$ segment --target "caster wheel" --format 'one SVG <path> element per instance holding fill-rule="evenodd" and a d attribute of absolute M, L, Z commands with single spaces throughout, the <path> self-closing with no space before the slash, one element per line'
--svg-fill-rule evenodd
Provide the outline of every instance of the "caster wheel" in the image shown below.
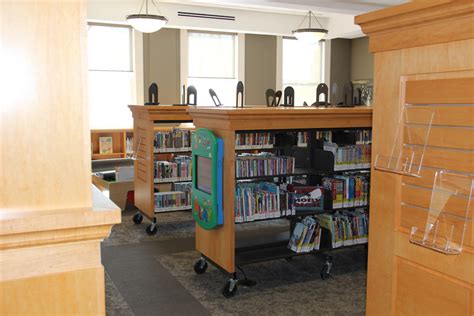
<path fill-rule="evenodd" d="M 147 234 L 151 236 L 156 234 L 157 232 L 157 227 L 155 223 L 153 223 L 148 226 L 147 225 L 146 232 Z"/>
<path fill-rule="evenodd" d="M 143 220 L 143 218 L 142 214 L 138 213 L 136 213 L 133 217 L 133 222 L 138 225 L 139 224 L 141 224 Z"/>
<path fill-rule="evenodd" d="M 208 265 L 206 261 L 202 259 L 201 259 L 197 261 L 194 266 L 194 270 L 196 274 L 201 274 L 205 273 L 208 267 Z"/>
<path fill-rule="evenodd" d="M 321 279 L 325 280 L 329 278 L 331 275 L 330 270 L 329 272 L 329 267 L 328 265 L 324 265 L 323 268 L 322 268 L 320 273 Z"/>
<path fill-rule="evenodd" d="M 232 280 L 232 279 L 228 281 L 227 281 L 225 285 L 222 290 L 222 293 L 224 297 L 229 298 L 234 297 L 237 291 L 237 280 Z"/>

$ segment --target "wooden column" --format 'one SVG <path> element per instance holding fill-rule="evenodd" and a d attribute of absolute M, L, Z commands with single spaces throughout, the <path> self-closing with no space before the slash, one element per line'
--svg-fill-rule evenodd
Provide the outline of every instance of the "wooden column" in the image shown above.
<path fill-rule="evenodd" d="M 375 86 L 372 158 L 390 155 L 397 131 L 400 113 L 404 104 L 411 104 L 410 111 L 422 104 L 429 107 L 435 114 L 427 149 L 421 171 L 421 179 L 376 170 L 372 171 L 367 298 L 367 315 L 474 315 L 474 255 L 472 227 L 472 219 L 468 222 L 464 249 L 460 255 L 447 255 L 409 243 L 410 229 L 415 226 L 424 231 L 429 208 L 434 172 L 444 169 L 453 172 L 474 173 L 474 147 L 472 130 L 474 126 L 474 58 L 474 2 L 461 0 L 434 0 L 430 1 L 417 1 L 356 17 L 356 22 L 369 37 L 369 49 L 375 56 Z M 403 141 L 410 146 L 420 144 L 416 137 L 407 138 L 407 130 L 403 130 Z M 421 122 L 417 128 L 426 128 L 426 123 Z"/>
<path fill-rule="evenodd" d="M 113 224 L 120 222 L 120 210 L 95 189 L 91 191 L 90 136 L 88 126 L 86 67 L 86 1 L 80 0 L 62 1 L 45 0 L 41 1 L 0 1 L 1 76 L 0 161 L 0 315 L 105 315 L 104 273 L 100 257 L 100 241 L 108 235 Z"/>

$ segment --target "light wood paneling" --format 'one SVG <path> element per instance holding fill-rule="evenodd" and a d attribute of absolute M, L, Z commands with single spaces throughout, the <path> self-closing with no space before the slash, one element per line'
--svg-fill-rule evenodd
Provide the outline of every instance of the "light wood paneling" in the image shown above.
<path fill-rule="evenodd" d="M 88 133 L 88 112 L 86 92 L 86 73 L 85 44 L 86 24 L 84 19 L 86 15 L 86 1 L 79 0 L 63 2 L 47 0 L 34 2 L 22 1 L 2 1 L 0 9 L 2 47 L 2 59 L 7 68 L 2 68 L 2 76 L 7 79 L 2 94 L 2 109 L 0 113 L 1 147 L 0 163 L 3 175 L 0 180 L 0 208 L 21 208 L 44 209 L 91 206 L 90 183 L 90 139 Z M 67 176 L 57 177 L 58 169 L 67 170 Z"/>
<path fill-rule="evenodd" d="M 434 273 L 419 266 L 402 259 L 397 259 L 397 271 L 398 271 L 396 283 L 397 292 L 404 295 L 397 295 L 395 310 L 395 314 L 400 315 L 428 315 L 432 316 L 439 315 L 469 315 L 471 310 L 470 295 L 470 287 L 447 278 L 440 278 L 440 275 Z"/>
<path fill-rule="evenodd" d="M 214 230 L 205 230 L 196 224 L 196 250 L 203 254 L 219 265 L 230 273 L 235 272 L 235 239 L 234 194 L 228 194 L 224 193 L 223 200 L 224 224 L 223 226 Z M 211 131 L 218 137 L 222 138 L 224 142 L 223 183 L 223 192 L 235 192 L 235 163 L 235 152 L 234 148 L 235 140 L 235 133 L 232 131 L 227 131 L 215 129 Z"/>
<path fill-rule="evenodd" d="M 216 129 L 237 130 L 259 130 L 282 129 L 326 128 L 351 127 L 370 127 L 372 123 L 372 107 L 364 107 L 354 108 L 314 108 L 302 107 L 288 108 L 248 107 L 243 109 L 231 108 L 207 108 L 209 107 L 190 108 L 189 113 L 193 117 L 194 126 L 204 126 Z"/>
<path fill-rule="evenodd" d="M 456 170 L 462 172 L 470 173 L 474 172 L 474 151 L 447 149 L 431 147 L 427 147 L 425 153 L 424 152 L 423 166 L 428 167 L 443 169 Z M 405 157 L 414 152 L 416 157 L 422 157 L 423 149 L 420 145 L 415 147 L 406 147 L 403 149 Z"/>
<path fill-rule="evenodd" d="M 404 49 L 402 51 L 402 59 L 410 62 L 402 64 L 402 73 L 406 75 L 413 75 L 419 79 L 422 79 L 428 75 L 431 76 L 430 79 L 436 79 L 436 73 L 444 78 L 453 78 L 470 76 L 468 73 L 474 62 L 474 54 L 469 54 L 461 56 L 459 54 L 460 51 L 474 51 L 474 40 L 470 39 L 464 40 L 438 44 L 432 44 L 419 47 Z M 436 50 L 436 55 L 431 53 Z M 462 73 L 466 70 L 466 74 Z"/>
<path fill-rule="evenodd" d="M 474 126 L 474 106 L 435 106 L 431 107 L 411 106 L 407 108 L 407 113 L 408 123 L 415 124 L 427 124 L 432 113 L 434 113 L 433 121 L 432 125 L 449 126 Z"/>
<path fill-rule="evenodd" d="M 376 238 L 383 232 L 389 232 L 394 230 L 395 216 L 394 210 L 399 202 L 400 186 L 400 178 L 374 170 L 371 174 L 370 217 L 369 234 L 369 250 L 367 296 L 366 307 L 368 315 L 384 315 L 389 313 L 392 296 L 392 284 L 386 280 L 392 280 L 394 260 L 392 253 L 395 245 L 394 235 L 383 233 L 383 238 Z M 375 89 L 374 100 L 372 159 L 372 166 L 375 158 L 375 153 L 389 155 L 392 149 L 393 137 L 398 127 L 398 116 L 399 74 L 401 62 L 401 54 L 397 52 L 387 52 L 383 54 L 376 54 L 374 58 L 375 64 L 375 82 L 385 81 L 385 85 L 380 85 Z M 387 131 L 382 134 L 381 130 Z"/>
<path fill-rule="evenodd" d="M 454 128 L 436 126 L 432 126 L 431 131 L 427 140 L 427 146 L 442 147 L 454 149 L 474 150 L 474 128 L 465 127 L 452 127 Z M 426 135 L 428 126 L 406 126 L 403 133 L 403 140 L 405 144 L 424 145 L 426 140 Z"/>
<path fill-rule="evenodd" d="M 396 243 L 395 252 L 396 256 L 425 267 L 432 270 L 437 274 L 445 274 L 452 278 L 456 279 L 455 281 L 468 286 L 474 284 L 474 268 L 472 263 L 474 262 L 474 249 L 471 247 L 465 247 L 463 256 L 447 256 L 441 253 L 435 252 L 426 248 L 421 248 L 418 246 L 409 242 L 409 230 L 403 231 L 400 230 L 395 233 L 396 237 Z"/>
<path fill-rule="evenodd" d="M 425 80 L 408 81 L 406 84 L 406 102 L 410 104 L 474 104 L 474 78 L 455 78 L 457 79 Z"/>
<path fill-rule="evenodd" d="M 105 315 L 105 303 L 104 272 L 103 267 L 97 267 L 95 268 L 78 270 L 71 272 L 54 274 L 4 282 L 0 285 L 0 303 L 2 315 L 6 316 L 31 315 L 46 315 L 51 316 L 55 315 L 59 316 L 66 315 Z"/>
<path fill-rule="evenodd" d="M 63 1 L 44 0 L 40 1 L 0 1 L 0 34 L 2 49 L 2 82 L 0 122 L 0 306 L 2 315 L 105 315 L 104 275 L 100 259 L 100 241 L 107 237 L 113 224 L 120 222 L 120 210 L 97 191 L 91 195 L 91 149 L 88 123 L 86 49 L 86 1 L 80 0 Z"/>
<path fill-rule="evenodd" d="M 153 121 L 134 117 L 134 139 L 134 146 L 136 149 L 137 156 L 135 162 L 134 199 L 135 204 L 145 215 L 151 219 L 154 218 L 154 163 L 154 138 Z"/>
<path fill-rule="evenodd" d="M 411 185 L 402 185 L 402 202 L 415 206 L 418 206 L 426 209 L 430 208 L 432 193 L 433 192 L 431 188 L 427 188 L 419 187 Z M 469 195 L 457 195 L 450 197 L 448 201 L 443 205 L 443 210 L 450 213 L 461 217 L 465 217 L 467 208 L 469 201 Z M 469 218 L 474 218 L 474 214 L 470 213 Z M 440 201 L 438 198 L 434 203 L 439 203 Z M 441 208 L 441 205 L 437 206 Z"/>
<path fill-rule="evenodd" d="M 355 23 L 360 25 L 363 29 L 364 33 L 370 35 L 369 48 L 371 52 L 379 52 L 414 47 L 418 47 L 438 43 L 444 43 L 464 40 L 472 38 L 474 27 L 472 23 L 474 12 L 474 3 L 469 0 L 435 0 L 431 1 L 414 1 L 403 5 L 369 13 L 355 18 Z M 413 31 L 416 26 L 416 32 Z"/>
<path fill-rule="evenodd" d="M 417 227 L 420 231 L 420 233 L 424 232 L 427 221 L 428 215 L 428 209 L 407 205 L 402 205 L 400 208 L 400 226 L 405 228 L 409 230 L 413 227 Z M 468 222 L 466 228 L 464 243 L 467 246 L 472 247 L 474 239 L 473 231 L 472 222 Z M 463 222 L 460 218 L 459 224 L 455 226 L 456 231 L 453 240 L 460 240 L 460 234 Z M 440 227 L 439 230 L 442 231 L 446 227 Z"/>
<path fill-rule="evenodd" d="M 427 114 L 434 110 L 434 127 L 430 136 L 420 179 L 376 171 L 372 174 L 371 193 L 371 219 L 369 235 L 369 250 L 367 296 L 367 315 L 474 315 L 474 262 L 472 242 L 473 238 L 472 224 L 468 228 L 464 250 L 459 256 L 446 255 L 408 242 L 411 226 L 424 230 L 428 213 L 426 208 L 406 206 L 403 201 L 426 207 L 431 194 L 434 172 L 441 169 L 469 172 L 473 172 L 472 129 L 474 125 L 474 107 L 445 104 L 472 103 L 472 96 L 474 33 L 474 2 L 467 0 L 437 0 L 433 1 L 416 1 L 357 17 L 356 21 L 369 36 L 369 49 L 375 53 L 375 97 L 372 156 L 390 155 L 396 133 L 396 125 L 403 105 L 407 103 L 438 104 L 430 107 L 408 106 L 408 117 L 411 124 L 427 124 Z M 409 143 L 421 144 L 421 126 L 409 125 L 414 134 Z M 404 129 L 402 140 L 408 141 L 407 129 Z M 466 83 L 458 78 L 470 78 Z M 414 147 L 419 154 L 421 146 Z M 450 86 L 448 91 L 440 88 Z"/>

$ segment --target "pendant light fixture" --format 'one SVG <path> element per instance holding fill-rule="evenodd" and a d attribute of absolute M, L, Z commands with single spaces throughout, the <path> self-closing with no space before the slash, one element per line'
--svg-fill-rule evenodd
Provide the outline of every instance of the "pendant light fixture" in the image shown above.
<path fill-rule="evenodd" d="M 128 23 L 136 30 L 140 32 L 147 33 L 152 33 L 157 31 L 163 27 L 167 22 L 167 18 L 163 16 L 158 8 L 154 2 L 154 0 L 151 0 L 152 4 L 153 4 L 160 15 L 148 14 L 148 0 L 143 0 L 139 13 L 137 14 L 128 15 L 126 18 Z M 145 12 L 146 13 L 142 14 L 143 7 L 145 4 Z"/>
<path fill-rule="evenodd" d="M 298 29 L 293 31 L 293 35 L 299 40 L 309 44 L 313 44 L 319 42 L 328 32 L 328 30 L 323 28 L 319 21 L 313 13 L 310 10 L 305 16 L 303 20 L 298 27 Z M 320 28 L 313 28 L 311 24 L 312 20 L 312 16 L 320 26 Z M 305 21 L 307 17 L 309 21 L 309 28 L 301 28 L 301 26 Z"/>

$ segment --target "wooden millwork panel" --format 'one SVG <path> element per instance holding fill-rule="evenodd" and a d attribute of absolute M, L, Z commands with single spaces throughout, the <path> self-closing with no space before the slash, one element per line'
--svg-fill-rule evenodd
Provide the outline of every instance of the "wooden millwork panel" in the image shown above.
<path fill-rule="evenodd" d="M 203 254 L 229 272 L 235 272 L 235 236 L 234 232 L 235 228 L 234 217 L 234 194 L 229 194 L 229 192 L 235 192 L 235 163 L 235 151 L 234 147 L 235 141 L 235 131 L 212 129 L 211 131 L 218 137 L 223 139 L 225 145 L 224 148 L 223 192 L 228 193 L 223 196 L 224 225 L 214 230 L 205 230 L 196 224 L 196 250 Z"/>
<path fill-rule="evenodd" d="M 135 166 L 134 195 L 134 203 L 144 214 L 150 218 L 154 218 L 154 171 L 153 167 L 154 153 L 153 141 L 154 137 L 153 125 L 153 121 L 137 118 L 139 119 L 134 119 L 134 146 L 136 155 Z"/>
<path fill-rule="evenodd" d="M 418 228 L 418 234 L 423 234 L 428 216 L 435 173 L 442 170 L 472 175 L 474 171 L 474 39 L 474 3 L 470 1 L 452 1 L 416 2 L 358 17 L 356 21 L 369 36 L 371 51 L 375 53 L 375 100 L 373 120 L 373 139 L 372 156 L 375 160 L 378 155 L 390 155 L 396 138 L 399 119 L 404 107 L 408 120 L 402 129 L 403 150 L 421 153 L 426 139 L 427 148 L 421 165 L 420 178 L 377 170 L 372 172 L 367 297 L 367 315 L 474 315 L 474 257 L 472 209 L 467 223 L 463 252 L 458 255 L 449 255 L 410 243 L 410 233 L 413 226 Z M 446 203 L 446 209 L 462 218 L 466 197 L 458 196 Z M 443 34 L 450 22 L 459 25 L 456 36 L 424 36 L 428 30 L 434 34 Z M 434 114 L 431 129 L 427 140 L 425 136 L 430 123 L 426 121 L 427 114 Z M 401 28 L 405 39 L 387 38 Z M 469 18 L 472 23 L 465 23 Z"/>

